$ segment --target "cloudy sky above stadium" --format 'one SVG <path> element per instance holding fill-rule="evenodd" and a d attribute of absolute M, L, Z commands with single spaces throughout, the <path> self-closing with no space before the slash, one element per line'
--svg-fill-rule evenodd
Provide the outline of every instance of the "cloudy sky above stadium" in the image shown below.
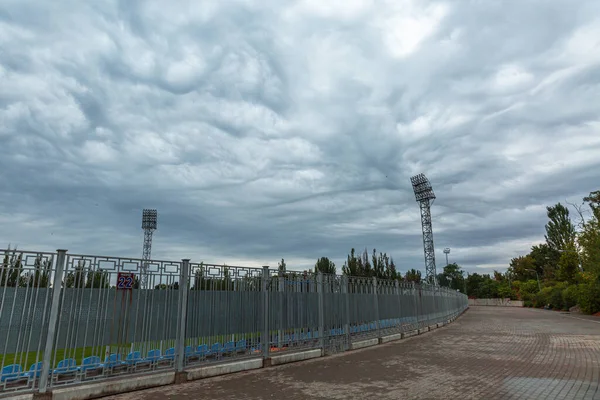
<path fill-rule="evenodd" d="M 0 11 L 0 241 L 23 249 L 44 250 L 67 248 L 68 252 L 139 257 L 142 249 L 141 210 L 145 207 L 159 209 L 159 228 L 154 239 L 154 257 L 258 266 L 286 259 L 289 269 L 307 269 L 321 256 L 331 257 L 340 269 L 350 248 L 382 250 L 393 256 L 400 270 L 424 268 L 420 216 L 408 178 L 423 171 L 429 178 L 437 195 L 432 211 L 438 267 L 444 265 L 443 247 L 452 248 L 450 258 L 473 272 L 507 268 L 508 261 L 544 238 L 545 206 L 567 200 L 576 202 L 600 185 L 600 1 L 461 1 L 339 0 L 281 1 L 51 1 L 3 0 Z"/>

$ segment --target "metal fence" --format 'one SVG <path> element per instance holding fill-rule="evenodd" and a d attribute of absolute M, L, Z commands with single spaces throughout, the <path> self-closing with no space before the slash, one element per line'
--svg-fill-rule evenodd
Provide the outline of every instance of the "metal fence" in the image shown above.
<path fill-rule="evenodd" d="M 468 307 L 466 296 L 446 288 L 372 278 L 289 272 L 283 274 L 267 267 L 255 268 L 192 263 L 188 260 L 166 261 L 68 254 L 64 249 L 54 253 L 0 250 L 0 345 L 3 351 L 1 356 L 0 395 L 22 391 L 45 392 L 57 386 L 105 379 L 117 375 L 134 374 L 163 369 L 182 371 L 187 368 L 247 357 L 270 357 L 278 353 L 319 347 L 328 353 L 348 350 L 352 342 L 416 329 L 455 317 Z M 141 271 L 146 271 L 146 280 L 140 278 Z"/>

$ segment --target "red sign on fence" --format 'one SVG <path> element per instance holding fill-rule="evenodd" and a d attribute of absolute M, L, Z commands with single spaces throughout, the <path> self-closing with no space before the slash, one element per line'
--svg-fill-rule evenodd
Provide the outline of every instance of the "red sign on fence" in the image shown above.
<path fill-rule="evenodd" d="M 134 274 L 132 273 L 127 273 L 119 272 L 117 278 L 117 284 L 116 286 L 117 290 L 130 290 L 133 288 L 134 280 Z"/>

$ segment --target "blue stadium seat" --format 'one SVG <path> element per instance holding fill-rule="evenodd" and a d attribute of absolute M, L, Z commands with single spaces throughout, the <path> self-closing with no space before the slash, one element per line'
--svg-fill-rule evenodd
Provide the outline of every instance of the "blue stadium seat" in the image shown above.
<path fill-rule="evenodd" d="M 146 360 L 153 363 L 156 362 L 161 359 L 161 353 L 160 349 L 155 349 L 148 351 L 147 356 L 145 360 Z"/>
<path fill-rule="evenodd" d="M 68 358 L 60 361 L 57 365 L 56 369 L 54 369 L 53 374 L 58 375 L 69 374 L 73 374 L 79 371 L 80 369 L 77 365 L 76 359 L 72 358 Z"/>
<path fill-rule="evenodd" d="M 205 357 L 209 354 L 209 350 L 207 345 L 206 344 L 202 344 L 198 346 L 197 347 L 195 354 L 199 357 Z"/>
<path fill-rule="evenodd" d="M 21 365 L 17 364 L 11 364 L 2 368 L 0 375 L 0 382 L 4 383 L 11 382 L 18 380 L 24 377 L 30 376 L 22 371 Z"/>
<path fill-rule="evenodd" d="M 115 354 L 113 353 L 106 357 L 103 365 L 106 370 L 110 373 L 116 372 L 116 370 L 126 370 L 128 363 L 122 361 L 121 356 L 120 354 Z"/>
<path fill-rule="evenodd" d="M 174 360 L 176 352 L 174 347 L 167 349 L 165 352 L 163 359 L 170 360 Z"/>
<path fill-rule="evenodd" d="M 207 356 L 219 357 L 221 355 L 222 351 L 222 347 L 220 343 L 218 342 L 217 342 L 212 345 L 211 346 L 209 351 L 207 354 Z"/>
<path fill-rule="evenodd" d="M 230 341 L 225 343 L 222 349 L 222 353 L 226 355 L 232 354 L 235 353 L 236 349 L 236 345 L 234 341 Z"/>
<path fill-rule="evenodd" d="M 83 359 L 80 367 L 80 371 L 82 378 L 86 378 L 90 375 L 97 375 L 105 368 L 101 361 L 100 357 L 96 356 L 91 356 Z"/>
<path fill-rule="evenodd" d="M 39 379 L 40 376 L 42 371 L 43 366 L 43 362 L 41 361 L 31 365 L 29 370 L 27 373 L 29 377 L 29 379 Z"/>
<path fill-rule="evenodd" d="M 247 343 L 245 339 L 240 339 L 236 344 L 236 352 L 239 353 L 245 353 L 247 350 Z"/>

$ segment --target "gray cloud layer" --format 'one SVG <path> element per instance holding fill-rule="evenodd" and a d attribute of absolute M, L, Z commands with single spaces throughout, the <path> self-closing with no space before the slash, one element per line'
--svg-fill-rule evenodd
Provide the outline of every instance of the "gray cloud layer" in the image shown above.
<path fill-rule="evenodd" d="M 71 252 L 133 256 L 141 254 L 140 214 L 143 207 L 157 207 L 160 214 L 153 254 L 162 258 L 263 265 L 285 257 L 290 268 L 306 268 L 319 256 L 333 257 L 339 267 L 351 247 L 377 249 L 391 253 L 402 269 L 423 267 L 420 218 L 409 181 L 410 176 L 423 171 L 431 180 L 438 197 L 433 208 L 435 240 L 440 267 L 443 247 L 452 247 L 451 258 L 472 270 L 506 267 L 508 260 L 544 237 L 545 206 L 564 199 L 577 200 L 599 186 L 600 168 L 600 2 L 593 0 L 576 2 L 535 0 L 515 2 L 439 1 L 258 1 L 186 2 L 108 1 L 100 2 L 8 0 L 0 6 L 0 241 L 29 249 L 68 248 Z"/>

